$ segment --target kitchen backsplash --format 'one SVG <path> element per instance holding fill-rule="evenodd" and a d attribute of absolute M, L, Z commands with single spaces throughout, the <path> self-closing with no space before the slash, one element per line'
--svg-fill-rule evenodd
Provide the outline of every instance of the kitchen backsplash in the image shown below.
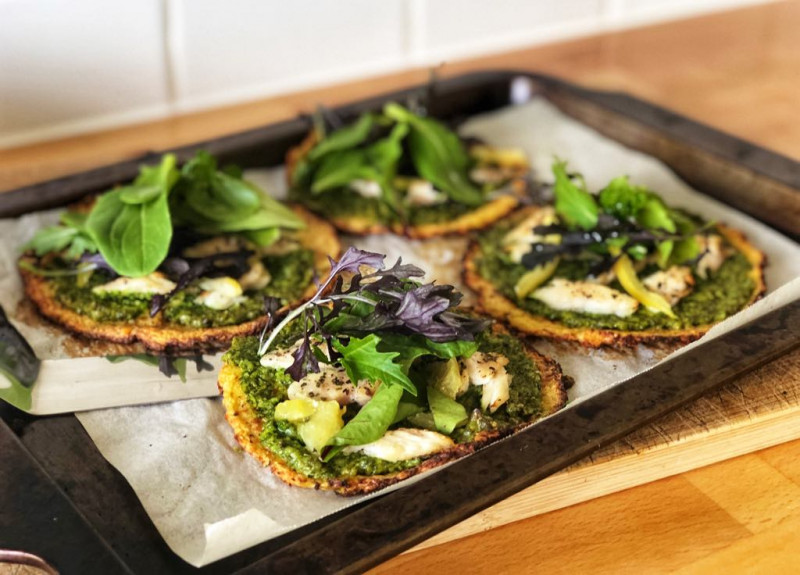
<path fill-rule="evenodd" d="M 226 0 L 0 0 L 0 149 L 68 136 L 367 76 L 616 29 L 756 3 L 764 0 Z"/>

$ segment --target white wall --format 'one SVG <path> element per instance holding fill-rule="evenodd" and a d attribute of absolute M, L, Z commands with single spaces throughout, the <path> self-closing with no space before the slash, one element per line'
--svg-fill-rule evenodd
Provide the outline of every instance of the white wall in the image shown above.
<path fill-rule="evenodd" d="M 112 127 L 356 78 L 454 59 L 754 3 L 763 0 L 0 0 L 0 147 L 8 147 Z"/>

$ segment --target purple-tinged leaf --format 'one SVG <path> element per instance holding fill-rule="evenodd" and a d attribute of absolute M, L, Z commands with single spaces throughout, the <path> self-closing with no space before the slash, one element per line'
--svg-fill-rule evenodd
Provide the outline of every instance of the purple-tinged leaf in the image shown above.
<path fill-rule="evenodd" d="M 378 270 L 382 270 L 384 266 L 385 255 L 377 253 L 361 250 L 350 246 L 337 263 L 333 258 L 329 258 L 331 265 L 331 277 L 346 271 L 354 273 L 359 273 L 360 266 L 366 266 Z"/>
<path fill-rule="evenodd" d="M 293 352 L 292 356 L 295 360 L 292 364 L 286 371 L 294 381 L 299 381 L 310 372 L 317 373 L 320 371 L 319 362 L 312 350 L 308 331 L 306 331 L 301 345 Z"/>

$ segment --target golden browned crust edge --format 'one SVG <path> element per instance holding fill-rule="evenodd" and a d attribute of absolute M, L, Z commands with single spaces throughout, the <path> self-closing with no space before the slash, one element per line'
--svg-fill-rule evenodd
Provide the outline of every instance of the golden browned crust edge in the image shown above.
<path fill-rule="evenodd" d="M 522 332 L 545 338 L 577 342 L 587 347 L 597 347 L 608 346 L 620 348 L 634 347 L 639 344 L 652 344 L 659 343 L 684 345 L 698 339 L 711 328 L 713 324 L 677 330 L 656 329 L 636 331 L 568 327 L 547 318 L 532 314 L 518 307 L 514 302 L 502 295 L 492 283 L 481 276 L 477 269 L 476 259 L 479 255 L 480 247 L 478 241 L 473 239 L 470 244 L 465 255 L 462 273 L 465 284 L 478 294 L 479 307 L 484 313 L 506 322 L 514 328 Z M 766 256 L 751 244 L 742 232 L 718 223 L 717 229 L 733 246 L 745 256 L 752 266 L 750 276 L 756 284 L 752 294 L 746 305 L 750 305 L 761 297 L 766 289 L 763 270 L 766 263 Z"/>
<path fill-rule="evenodd" d="M 399 224 L 389 226 L 363 217 L 329 217 L 328 220 L 339 230 L 345 233 L 362 236 L 389 233 L 405 236 L 412 239 L 424 239 L 452 235 L 464 235 L 471 231 L 483 229 L 507 215 L 517 207 L 527 187 L 524 179 L 517 179 L 510 183 L 511 193 L 500 196 L 467 213 L 447 222 L 406 226 Z M 286 157 L 286 169 L 287 181 L 290 185 L 296 165 L 307 155 L 317 142 L 316 134 L 312 131 L 299 145 L 289 150 Z"/>
<path fill-rule="evenodd" d="M 292 469 L 286 462 L 263 446 L 259 440 L 262 427 L 260 421 L 248 403 L 240 382 L 241 370 L 237 367 L 223 362 L 218 381 L 226 413 L 225 417 L 233 429 L 236 440 L 244 450 L 286 483 L 300 487 L 334 491 L 340 495 L 349 496 L 366 494 L 389 486 L 472 453 L 492 442 L 530 426 L 534 421 L 519 425 L 515 428 L 502 431 L 482 432 L 473 442 L 460 444 L 446 451 L 436 454 L 425 460 L 418 466 L 390 474 L 369 476 L 359 476 L 343 479 L 315 480 Z M 543 412 L 542 417 L 555 413 L 566 405 L 567 397 L 562 370 L 557 362 L 537 352 L 528 341 L 524 341 L 527 353 L 536 364 L 541 376 L 541 387 Z M 496 325 L 495 329 L 505 331 L 502 327 Z"/>
<path fill-rule="evenodd" d="M 207 328 L 196 328 L 165 325 L 159 314 L 154 318 L 142 318 L 132 322 L 98 322 L 65 307 L 58 302 L 51 284 L 43 277 L 20 268 L 20 272 L 26 293 L 41 315 L 72 332 L 85 337 L 106 340 L 123 344 L 139 342 L 152 351 L 176 353 L 185 352 L 208 352 L 224 349 L 234 337 L 258 333 L 268 322 L 267 315 L 238 325 Z M 323 278 L 330 270 L 328 256 L 337 257 L 341 252 L 341 245 L 334 229 L 328 223 L 301 206 L 291 205 L 291 209 L 306 221 L 307 227 L 294 233 L 301 244 L 314 252 L 314 264 L 318 274 Z M 311 283 L 299 300 L 282 308 L 278 313 L 284 313 L 313 295 L 317 288 Z M 37 260 L 33 255 L 24 255 L 20 258 L 35 264 Z"/>

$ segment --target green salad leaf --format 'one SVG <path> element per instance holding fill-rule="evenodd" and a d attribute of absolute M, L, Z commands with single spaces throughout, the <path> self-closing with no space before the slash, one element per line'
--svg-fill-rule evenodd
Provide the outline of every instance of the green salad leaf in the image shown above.
<path fill-rule="evenodd" d="M 403 388 L 396 385 L 380 385 L 370 401 L 366 403 L 356 415 L 333 437 L 329 440 L 328 445 L 338 447 L 350 445 L 363 445 L 380 439 L 394 421 L 403 393 Z M 323 460 L 328 461 L 341 450 L 336 448 L 323 451 Z"/>
<path fill-rule="evenodd" d="M 86 222 L 86 229 L 105 259 L 119 274 L 127 276 L 142 276 L 153 272 L 167 256 L 172 235 L 172 225 L 168 204 L 168 194 L 177 179 L 176 160 L 174 155 L 169 154 L 164 156 L 160 165 L 152 168 L 143 168 L 139 177 L 129 186 L 111 191 L 99 197 Z M 130 189 L 139 187 L 146 188 L 157 187 L 159 191 L 154 195 L 150 189 L 145 193 L 138 194 Z M 123 197 L 129 202 L 136 198 L 137 203 L 127 203 Z"/>
<path fill-rule="evenodd" d="M 76 212 L 63 212 L 60 217 L 60 224 L 38 230 L 32 239 L 23 246 L 23 250 L 32 249 L 39 258 L 47 253 L 65 251 L 64 255 L 70 259 L 77 259 L 86 252 L 95 253 L 98 249 L 96 244 L 86 229 L 86 221 L 88 215 Z"/>
<path fill-rule="evenodd" d="M 400 387 L 413 395 L 417 394 L 416 388 L 407 375 L 400 364 L 393 362 L 400 355 L 396 352 L 381 352 L 376 348 L 381 339 L 373 333 L 363 338 L 351 337 L 347 345 L 343 345 L 340 341 L 333 339 L 333 346 L 342 356 L 340 361 L 351 381 L 356 382 L 363 380 L 367 380 L 374 383 L 378 381 L 382 383 L 382 387 L 387 385 Z"/>
<path fill-rule="evenodd" d="M 449 435 L 459 425 L 463 423 L 469 418 L 465 407 L 454 399 L 452 399 L 433 386 L 428 386 L 427 391 L 427 398 L 437 431 Z"/>
<path fill-rule="evenodd" d="M 378 171 L 370 164 L 366 151 L 362 149 L 336 151 L 322 159 L 315 175 L 311 190 L 314 195 L 327 191 L 344 187 L 353 181 L 360 179 L 376 181 L 380 178 Z"/>
<path fill-rule="evenodd" d="M 585 230 L 590 230 L 597 226 L 599 214 L 599 208 L 593 196 L 583 186 L 579 186 L 566 172 L 566 162 L 556 161 L 552 167 L 555 178 L 554 192 L 555 196 L 555 208 L 557 213 L 566 224 L 579 227 Z"/>
<path fill-rule="evenodd" d="M 313 162 L 330 153 L 354 148 L 366 140 L 375 122 L 375 117 L 371 114 L 364 114 L 354 123 L 343 127 L 333 132 L 322 139 L 308 154 L 308 159 Z"/>
<path fill-rule="evenodd" d="M 484 200 L 484 196 L 480 189 L 473 184 L 468 178 L 469 157 L 463 144 L 456 134 L 434 119 L 421 117 L 394 103 L 388 103 L 384 109 L 384 114 L 395 121 L 408 123 L 410 127 L 409 142 L 409 149 L 412 161 L 419 175 L 447 194 L 451 200 L 470 206 L 480 205 Z"/>

